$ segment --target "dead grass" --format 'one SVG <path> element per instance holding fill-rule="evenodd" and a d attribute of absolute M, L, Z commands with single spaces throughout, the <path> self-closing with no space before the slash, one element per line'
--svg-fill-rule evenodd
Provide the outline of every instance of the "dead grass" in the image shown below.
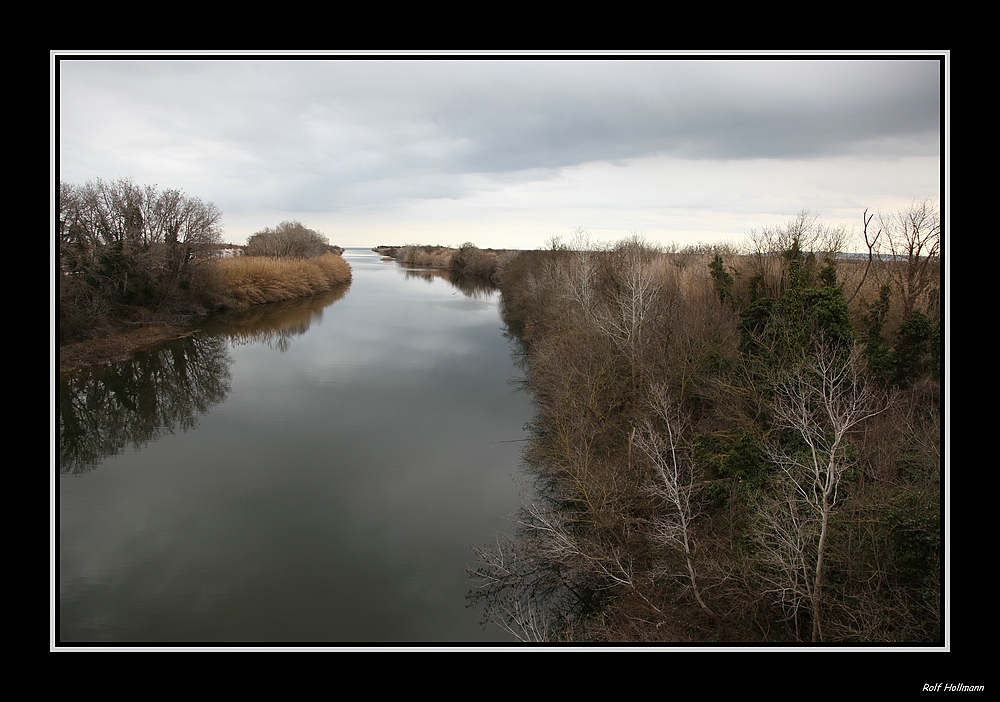
<path fill-rule="evenodd" d="M 241 306 L 247 306 L 293 299 L 328 291 L 336 286 L 351 281 L 352 275 L 350 267 L 342 257 L 330 253 L 310 259 L 280 259 L 264 257 L 242 257 L 220 260 L 217 264 L 222 272 L 224 284 L 232 298 Z"/>

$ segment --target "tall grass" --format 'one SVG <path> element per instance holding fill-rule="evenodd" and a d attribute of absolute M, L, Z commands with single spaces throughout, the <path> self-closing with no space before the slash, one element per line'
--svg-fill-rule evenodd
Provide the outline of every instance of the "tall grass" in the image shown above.
<path fill-rule="evenodd" d="M 349 282 L 352 278 L 351 266 L 341 257 L 330 252 L 317 257 L 308 259 L 295 258 L 241 257 L 220 260 L 217 264 L 222 273 L 224 286 L 239 306 L 246 306 L 299 298 L 327 291 L 338 285 Z"/>

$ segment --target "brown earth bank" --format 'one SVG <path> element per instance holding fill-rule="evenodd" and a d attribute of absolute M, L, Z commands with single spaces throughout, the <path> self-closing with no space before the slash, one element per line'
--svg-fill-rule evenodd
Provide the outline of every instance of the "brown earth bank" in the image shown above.
<path fill-rule="evenodd" d="M 169 340 L 188 336 L 198 331 L 190 321 L 196 318 L 192 316 L 186 320 L 182 318 L 110 333 L 101 337 L 68 344 L 59 348 L 59 373 L 62 375 L 95 365 L 104 365 L 128 359 L 133 353 L 149 349 Z"/>

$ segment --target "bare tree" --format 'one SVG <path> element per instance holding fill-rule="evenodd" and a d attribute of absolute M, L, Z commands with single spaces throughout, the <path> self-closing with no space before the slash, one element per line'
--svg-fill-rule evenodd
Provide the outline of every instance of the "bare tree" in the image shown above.
<path fill-rule="evenodd" d="M 940 250 L 940 216 L 937 206 L 929 199 L 913 203 L 910 207 L 891 215 L 879 214 L 879 221 L 885 235 L 879 250 L 883 257 L 889 259 L 885 267 L 903 303 L 903 319 L 907 318 L 923 297 L 937 284 Z"/>
<path fill-rule="evenodd" d="M 863 286 L 871 267 L 874 257 L 874 251 L 883 230 L 879 229 L 878 233 L 872 238 L 869 237 L 868 227 L 875 214 L 869 215 L 867 208 L 863 214 L 863 234 L 868 251 L 868 257 L 865 269 L 861 278 L 854 292 L 848 300 L 847 298 L 847 304 L 851 303 Z"/>
<path fill-rule="evenodd" d="M 571 246 L 574 252 L 575 260 L 567 272 L 567 278 L 563 285 L 567 296 L 579 309 L 589 324 L 593 318 L 596 291 L 595 287 L 597 271 L 595 257 L 588 235 L 583 229 L 576 229 Z"/>
<path fill-rule="evenodd" d="M 329 240 L 319 232 L 305 227 L 300 221 L 283 221 L 274 228 L 266 228 L 251 235 L 248 239 L 245 251 L 247 255 L 275 257 L 302 257 L 306 258 L 320 255 L 329 250 Z"/>
<path fill-rule="evenodd" d="M 691 589 L 700 607 L 708 614 L 716 616 L 703 600 L 698 583 L 695 562 L 697 543 L 693 527 L 694 522 L 701 514 L 700 502 L 697 495 L 700 473 L 688 447 L 682 441 L 685 424 L 679 405 L 672 401 L 664 386 L 656 386 L 650 392 L 650 407 L 662 426 L 662 431 L 656 429 L 648 418 L 634 435 L 634 442 L 653 464 L 657 478 L 652 491 L 666 502 L 667 510 L 654 521 L 654 533 L 659 542 L 683 554 Z"/>
<path fill-rule="evenodd" d="M 607 336 L 629 361 L 633 380 L 637 376 L 644 353 L 652 338 L 651 332 L 657 315 L 662 311 L 657 304 L 661 286 L 652 273 L 649 260 L 653 252 L 639 237 L 633 237 L 618 245 L 611 254 L 611 267 L 607 303 L 597 310 L 592 322 L 603 334 Z"/>
<path fill-rule="evenodd" d="M 521 642 L 544 642 L 552 639 L 548 618 L 535 591 L 544 588 L 540 586 L 538 574 L 532 570 L 533 555 L 528 552 L 530 546 L 524 539 L 518 540 L 508 536 L 498 536 L 493 544 L 485 545 L 476 549 L 477 561 L 468 571 L 474 587 L 470 597 L 473 602 L 484 606 L 486 620 L 491 621 Z"/>
<path fill-rule="evenodd" d="M 178 190 L 159 191 L 155 185 L 140 186 L 130 179 L 103 181 L 99 179 L 80 186 L 60 183 L 60 265 L 67 274 L 77 274 L 88 279 L 91 286 L 101 286 L 110 297 L 127 296 L 134 291 L 155 284 L 163 295 L 172 290 L 180 273 L 185 271 L 191 258 L 211 256 L 222 237 L 222 212 L 214 205 L 186 195 Z"/>
<path fill-rule="evenodd" d="M 778 377 L 774 383 L 774 417 L 776 427 L 793 431 L 799 441 L 782 444 L 775 441 L 768 446 L 769 458 L 781 468 L 784 491 L 780 512 L 765 510 L 761 539 L 764 561 L 771 566 L 771 591 L 780 594 L 782 602 L 790 603 L 796 615 L 805 598 L 810 602 L 812 613 L 812 641 L 822 641 L 822 600 L 830 516 L 838 503 L 838 492 L 845 473 L 853 463 L 848 447 L 849 436 L 869 419 L 888 408 L 888 398 L 862 373 L 863 363 L 857 345 L 846 352 L 820 341 L 813 356 L 796 368 Z"/>

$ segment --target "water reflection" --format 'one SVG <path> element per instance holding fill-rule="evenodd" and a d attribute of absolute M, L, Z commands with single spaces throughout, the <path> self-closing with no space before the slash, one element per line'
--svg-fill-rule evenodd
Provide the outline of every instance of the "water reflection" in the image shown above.
<path fill-rule="evenodd" d="M 264 344 L 282 352 L 287 351 L 295 337 L 305 334 L 313 323 L 320 321 L 324 309 L 343 297 L 349 288 L 349 284 L 316 296 L 215 315 L 207 319 L 200 333 L 169 342 L 158 348 L 138 353 L 129 361 L 87 369 L 61 380 L 59 408 L 59 469 L 61 474 L 87 473 L 107 457 L 122 453 L 131 444 L 136 450 L 164 435 L 195 428 L 199 415 L 207 413 L 212 406 L 224 401 L 230 389 L 232 358 L 228 351 L 228 345 Z"/>
<path fill-rule="evenodd" d="M 232 345 L 264 344 L 283 353 L 289 349 L 294 338 L 305 334 L 313 323 L 318 323 L 322 318 L 324 309 L 345 296 L 350 288 L 349 283 L 332 290 L 310 297 L 237 310 L 213 316 L 203 326 L 203 331 L 208 334 L 221 334 L 228 338 Z"/>
<path fill-rule="evenodd" d="M 404 269 L 404 276 L 405 280 L 418 279 L 431 283 L 436 279 L 443 279 L 467 297 L 474 299 L 487 299 L 498 293 L 498 287 L 488 280 L 478 277 L 457 275 L 447 270 L 412 267 L 400 264 Z"/>
<path fill-rule="evenodd" d="M 224 399 L 230 390 L 230 359 L 225 338 L 194 335 L 169 342 L 160 348 L 135 354 L 133 360 L 83 371 L 60 381 L 59 424 L 60 474 L 75 474 L 89 471 L 108 456 L 119 454 L 130 444 L 137 449 L 165 434 L 196 427 L 198 415 Z"/>

